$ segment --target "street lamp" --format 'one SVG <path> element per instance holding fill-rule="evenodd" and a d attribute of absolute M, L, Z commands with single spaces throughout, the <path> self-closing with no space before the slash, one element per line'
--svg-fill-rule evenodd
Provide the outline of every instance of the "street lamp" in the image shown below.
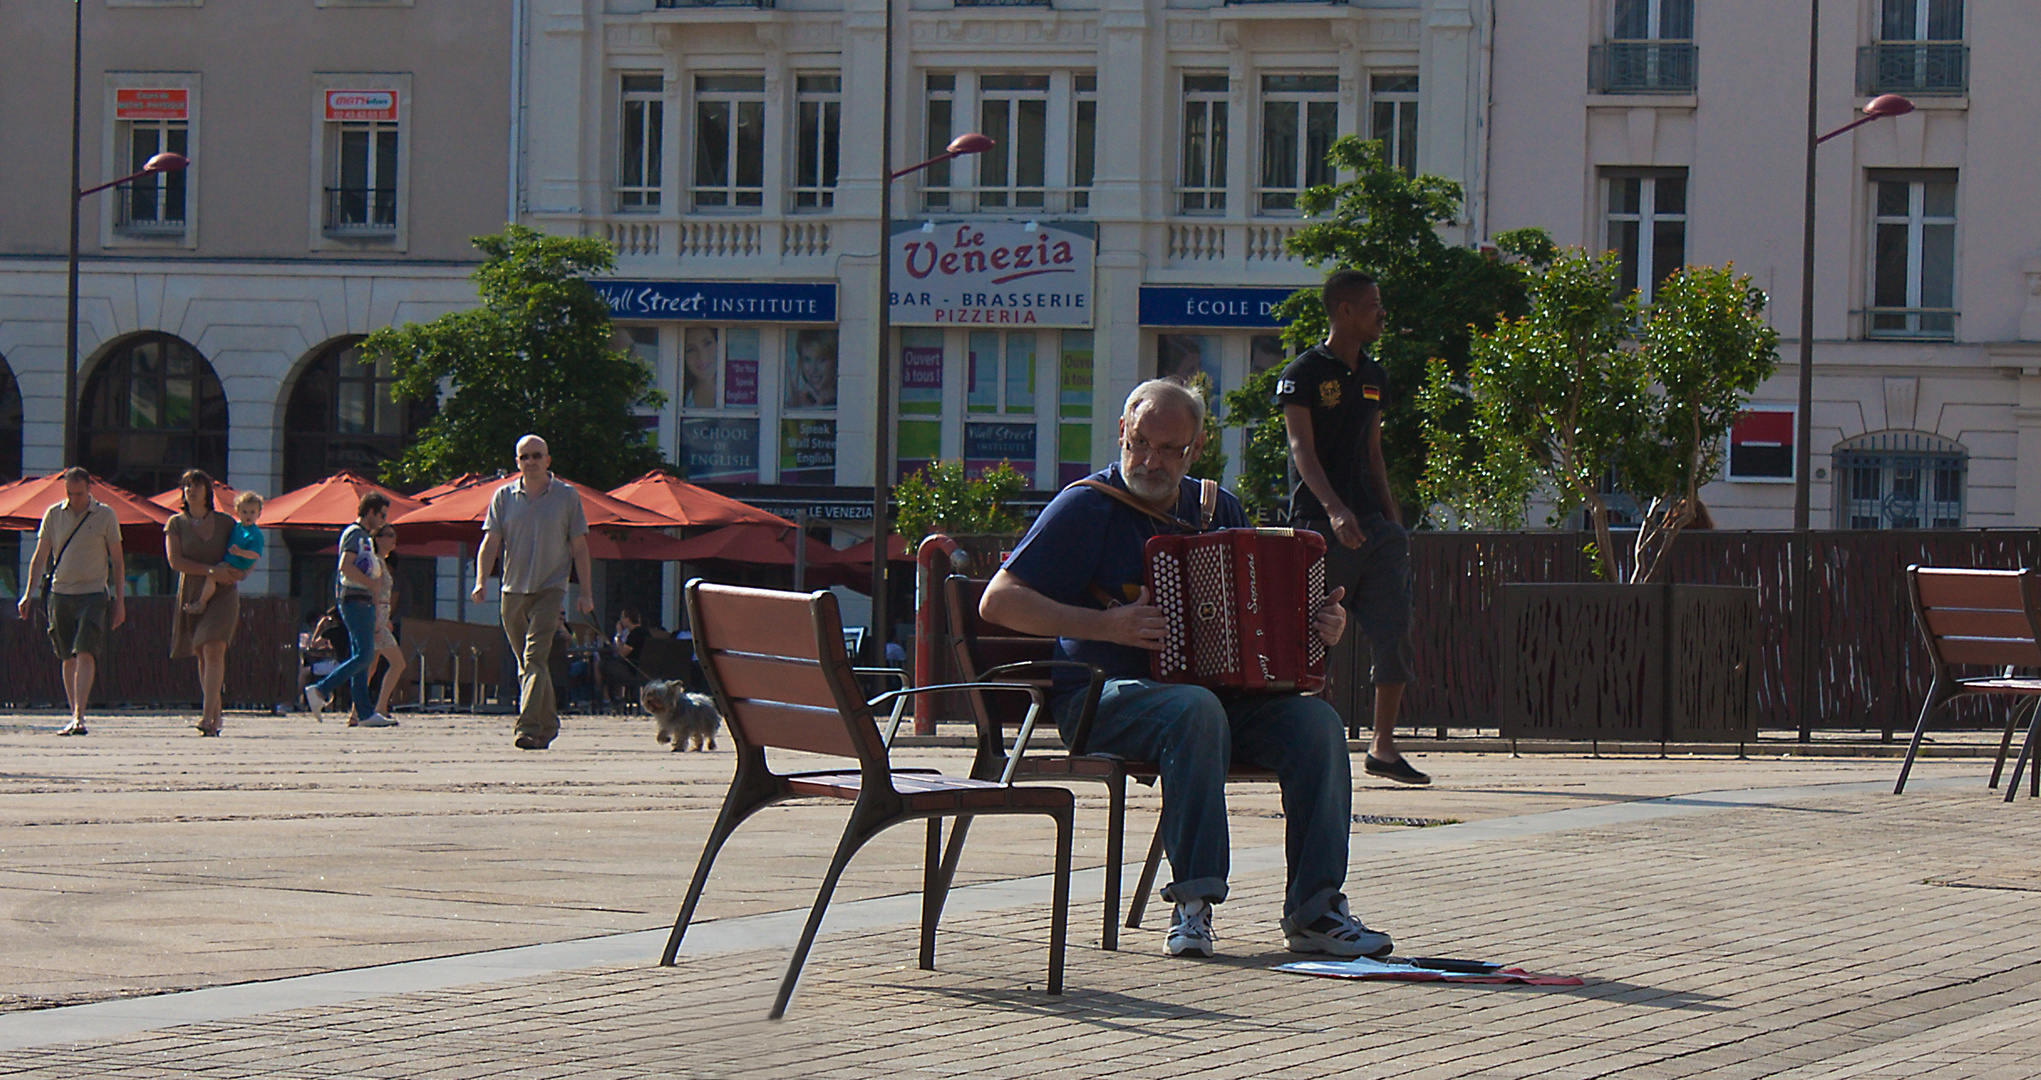
<path fill-rule="evenodd" d="M 877 303 L 877 342 L 874 377 L 876 420 L 873 439 L 873 521 L 871 634 L 874 666 L 884 666 L 889 627 L 886 574 L 888 565 L 887 518 L 891 447 L 890 416 L 890 332 L 892 183 L 935 164 L 984 152 L 994 147 L 994 140 L 980 133 L 965 133 L 952 140 L 942 154 L 894 172 L 889 161 L 893 135 L 894 59 L 893 0 L 886 0 L 883 104 L 880 164 L 883 177 L 880 205 L 879 272 Z"/>
<path fill-rule="evenodd" d="M 1820 144 L 1874 120 L 1912 113 L 1915 105 L 1902 95 L 1886 94 L 1873 98 L 1862 110 L 1864 115 L 1840 128 L 1818 136 L 1819 13 L 1822 0 L 1811 0 L 1807 121 L 1805 155 L 1803 241 L 1798 382 L 1798 408 L 1796 426 L 1794 527 L 1798 543 L 1794 607 L 1797 631 L 1799 684 L 1796 695 L 1800 742 L 1811 742 L 1814 701 L 1812 613 L 1814 559 L 1810 526 L 1811 425 L 1814 317 L 1813 295 L 1815 280 L 1816 151 Z"/>
<path fill-rule="evenodd" d="M 74 51 L 73 110 L 71 130 L 71 193 L 67 279 L 66 356 L 63 431 L 63 460 L 66 467 L 79 464 L 80 455 L 76 433 L 78 402 L 77 372 L 78 366 L 79 250 L 80 208 L 84 197 L 149 175 L 183 171 L 191 164 L 184 155 L 166 152 L 153 155 L 136 173 L 87 189 L 80 189 L 80 145 L 82 94 L 82 12 L 83 2 L 74 4 Z"/>

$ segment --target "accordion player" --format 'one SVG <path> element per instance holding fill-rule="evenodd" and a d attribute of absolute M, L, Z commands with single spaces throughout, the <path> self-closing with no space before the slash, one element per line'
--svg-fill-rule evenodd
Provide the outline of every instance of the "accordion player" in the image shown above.
<path fill-rule="evenodd" d="M 1216 690 L 1315 693 L 1324 686 L 1327 648 L 1314 627 L 1314 619 L 1326 596 L 1325 541 L 1318 533 L 1300 530 L 1240 528 L 1193 534 L 1155 535 L 1145 543 L 1144 558 L 1152 602 L 1164 615 L 1165 627 L 1161 649 L 1152 655 L 1152 676 L 1159 681 L 1197 684 Z"/>

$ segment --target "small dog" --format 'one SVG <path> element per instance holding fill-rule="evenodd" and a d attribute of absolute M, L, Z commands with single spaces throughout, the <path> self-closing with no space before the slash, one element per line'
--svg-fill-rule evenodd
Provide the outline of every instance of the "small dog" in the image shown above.
<path fill-rule="evenodd" d="M 715 734 L 723 720 L 708 695 L 687 692 L 680 682 L 660 680 L 647 683 L 641 690 L 641 707 L 657 721 L 657 742 L 671 744 L 671 751 L 678 752 L 687 749 L 690 739 L 694 750 L 715 750 Z"/>

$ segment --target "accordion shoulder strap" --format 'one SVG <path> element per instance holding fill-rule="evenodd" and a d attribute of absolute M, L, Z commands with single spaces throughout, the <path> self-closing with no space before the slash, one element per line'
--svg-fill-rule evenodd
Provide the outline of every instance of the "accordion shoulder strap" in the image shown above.
<path fill-rule="evenodd" d="M 1199 530 L 1204 531 L 1210 530 L 1215 516 L 1218 503 L 1219 484 L 1211 479 L 1200 479 L 1200 509 Z"/>
<path fill-rule="evenodd" d="M 1190 531 L 1188 524 L 1170 515 L 1163 514 L 1142 503 L 1130 493 L 1099 480 L 1087 478 L 1070 485 L 1074 487 L 1082 486 L 1096 491 L 1175 531 Z"/>

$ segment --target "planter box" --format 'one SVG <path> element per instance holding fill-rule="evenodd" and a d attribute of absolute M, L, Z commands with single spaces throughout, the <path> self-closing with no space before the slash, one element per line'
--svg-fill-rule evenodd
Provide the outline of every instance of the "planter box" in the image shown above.
<path fill-rule="evenodd" d="M 1503 737 L 1678 742 L 1746 742 L 1756 739 L 1754 663 L 1757 650 L 1757 589 L 1747 587 L 1687 585 L 1550 584 L 1499 586 L 1497 594 L 1500 671 L 1498 714 Z"/>

